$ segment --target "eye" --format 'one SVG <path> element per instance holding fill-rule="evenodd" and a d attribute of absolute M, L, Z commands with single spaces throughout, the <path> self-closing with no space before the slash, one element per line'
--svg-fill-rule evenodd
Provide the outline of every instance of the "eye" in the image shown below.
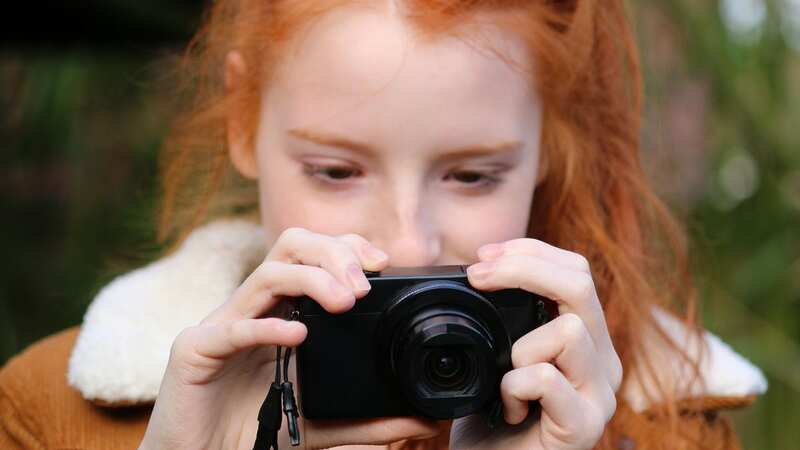
<path fill-rule="evenodd" d="M 342 166 L 325 166 L 309 164 L 303 164 L 303 172 L 308 176 L 324 182 L 339 183 L 343 181 L 360 175 L 360 170 Z"/>
<path fill-rule="evenodd" d="M 457 172 L 453 172 L 445 176 L 445 180 L 452 178 L 459 182 L 461 184 L 470 187 L 488 187 L 493 186 L 501 182 L 501 178 L 492 173 L 485 173 L 474 171 L 459 171 Z"/>

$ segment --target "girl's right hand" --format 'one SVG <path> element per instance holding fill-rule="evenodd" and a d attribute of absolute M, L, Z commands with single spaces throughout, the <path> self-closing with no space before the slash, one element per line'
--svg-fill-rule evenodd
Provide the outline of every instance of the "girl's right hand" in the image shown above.
<path fill-rule="evenodd" d="M 275 313 L 284 297 L 307 295 L 331 313 L 342 313 L 350 309 L 357 299 L 366 295 L 370 287 L 362 270 L 381 271 L 388 265 L 388 257 L 362 237 L 354 234 L 332 237 L 297 228 L 289 228 L 281 234 L 264 260 L 228 300 L 197 325 L 183 330 L 173 343 L 168 364 L 140 449 L 252 449 L 258 425 L 257 416 L 275 373 L 275 345 L 295 347 L 305 339 L 307 331 L 304 324 L 266 316 Z M 415 418 L 397 418 L 351 421 L 313 422 L 299 418 L 301 449 L 309 450 L 348 444 L 383 444 L 408 438 L 417 439 L 435 436 L 439 431 L 435 423 Z M 289 448 L 284 417 L 279 439 L 280 448 Z"/>

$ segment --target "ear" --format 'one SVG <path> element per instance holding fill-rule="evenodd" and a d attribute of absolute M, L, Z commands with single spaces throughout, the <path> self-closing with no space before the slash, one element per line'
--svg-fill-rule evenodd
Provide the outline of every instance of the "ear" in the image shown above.
<path fill-rule="evenodd" d="M 227 140 L 230 158 L 233 165 L 245 178 L 258 179 L 258 167 L 255 149 L 249 146 L 246 138 L 247 134 L 239 109 L 234 105 L 229 111 L 227 119 Z M 226 96 L 235 98 L 243 87 L 247 69 L 242 55 L 237 51 L 230 51 L 226 56 L 224 67 L 224 81 Z"/>

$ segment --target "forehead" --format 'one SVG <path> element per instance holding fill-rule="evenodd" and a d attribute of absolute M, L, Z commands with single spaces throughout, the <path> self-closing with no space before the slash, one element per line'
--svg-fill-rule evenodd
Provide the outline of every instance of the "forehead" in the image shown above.
<path fill-rule="evenodd" d="M 489 49 L 495 49 L 530 71 L 531 62 L 521 42 L 495 28 L 483 27 L 468 41 L 447 35 L 421 42 L 402 17 L 383 10 L 347 6 L 333 10 L 296 35 L 267 93 L 272 108 L 279 108 L 285 126 L 329 125 L 333 129 L 361 130 L 363 139 L 379 139 L 389 133 L 394 138 L 403 130 L 419 136 L 422 128 L 435 129 L 439 136 L 448 129 L 469 139 L 469 135 L 482 130 L 495 131 L 499 138 L 522 137 L 520 127 L 538 117 L 538 100 L 530 88 L 530 80 Z"/>

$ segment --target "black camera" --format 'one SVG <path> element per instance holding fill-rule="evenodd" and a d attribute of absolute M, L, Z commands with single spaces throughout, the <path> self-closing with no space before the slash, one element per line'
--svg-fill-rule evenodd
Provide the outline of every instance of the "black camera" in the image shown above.
<path fill-rule="evenodd" d="M 491 292 L 478 291 L 470 286 L 464 265 L 408 268 L 390 268 L 380 272 L 364 272 L 372 287 L 367 296 L 358 300 L 351 310 L 342 314 L 330 314 L 308 297 L 300 297 L 295 304 L 299 317 L 308 327 L 307 339 L 297 349 L 297 370 L 301 414 L 308 419 L 331 419 L 400 416 L 424 416 L 436 419 L 450 419 L 482 412 L 492 415 L 500 415 L 499 385 L 501 378 L 511 367 L 511 344 L 531 330 L 547 322 L 557 314 L 555 302 L 520 289 L 508 289 Z"/>

